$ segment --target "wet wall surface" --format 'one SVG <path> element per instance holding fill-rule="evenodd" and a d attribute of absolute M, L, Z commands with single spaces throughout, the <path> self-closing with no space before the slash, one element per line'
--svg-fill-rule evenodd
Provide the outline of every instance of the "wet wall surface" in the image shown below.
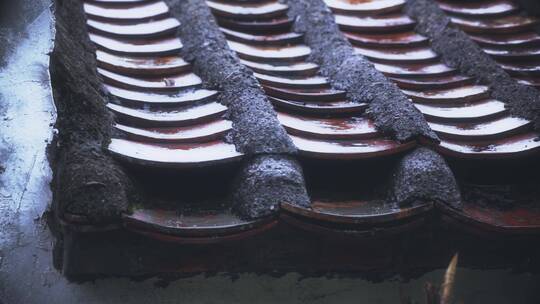
<path fill-rule="evenodd" d="M 52 127 L 55 118 L 48 73 L 48 53 L 51 47 L 51 15 L 48 10 L 44 10 L 35 20 L 29 22 L 26 32 L 17 42 L 8 56 L 6 66 L 0 68 L 0 164 L 2 168 L 0 178 L 0 303 L 176 303 L 382 303 L 400 303 L 400 291 L 418 302 L 423 303 L 423 284 L 427 281 L 440 282 L 444 271 L 438 270 L 422 274 L 416 279 L 404 282 L 398 277 L 386 281 L 374 282 L 348 277 L 306 277 L 293 273 L 278 277 L 252 274 L 228 275 L 224 274 L 202 275 L 176 280 L 168 283 L 158 278 L 149 278 L 145 280 L 134 280 L 127 278 L 105 278 L 83 283 L 68 282 L 52 265 L 52 250 L 53 238 L 45 223 L 44 214 L 51 199 L 50 183 L 51 171 L 46 156 L 46 149 L 54 131 Z M 456 299 L 464 303 L 540 303 L 539 283 L 540 276 L 503 269 L 486 271 L 460 268 L 457 274 Z"/>

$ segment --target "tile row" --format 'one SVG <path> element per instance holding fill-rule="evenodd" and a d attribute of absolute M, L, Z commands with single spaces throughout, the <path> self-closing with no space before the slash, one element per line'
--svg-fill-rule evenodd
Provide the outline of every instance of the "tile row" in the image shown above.
<path fill-rule="evenodd" d="M 471 1 L 449 0 L 438 0 L 437 2 L 442 10 L 449 15 L 453 23 L 458 26 L 480 45 L 484 52 L 493 57 L 501 67 L 522 84 L 540 87 L 540 37 L 535 29 L 539 24 L 539 18 L 529 16 L 514 2 L 510 0 L 485 0 Z"/>
<path fill-rule="evenodd" d="M 532 131 L 532 123 L 524 119 L 510 116 L 501 101 L 491 98 L 489 87 L 477 84 L 477 80 L 463 75 L 457 70 L 446 65 L 440 60 L 439 55 L 430 48 L 429 39 L 415 32 L 415 22 L 402 12 L 405 1 L 370 1 L 358 3 L 347 3 L 337 0 L 325 0 L 327 4 L 334 12 L 336 22 L 352 44 L 357 52 L 372 61 L 375 67 L 398 85 L 425 116 L 431 127 L 443 141 L 437 148 L 441 153 L 461 158 L 490 158 L 513 157 L 530 154 L 540 149 L 540 143 L 536 140 L 538 135 Z M 377 2 L 377 9 L 371 9 L 373 2 Z"/>
<path fill-rule="evenodd" d="M 219 92 L 202 88 L 202 80 L 191 71 L 191 66 L 179 54 L 182 48 L 182 42 L 174 35 L 180 25 L 176 19 L 170 17 L 167 5 L 162 1 L 153 2 L 143 1 L 89 1 L 84 3 L 90 40 L 97 46 L 96 55 L 99 75 L 103 78 L 105 87 L 113 97 L 107 106 L 117 117 L 115 128 L 123 134 L 122 138 L 113 138 L 108 150 L 121 158 L 134 163 L 160 167 L 192 167 L 237 160 L 241 157 L 233 145 L 225 142 L 224 137 L 232 126 L 231 122 L 222 118 L 227 108 L 216 101 Z"/>

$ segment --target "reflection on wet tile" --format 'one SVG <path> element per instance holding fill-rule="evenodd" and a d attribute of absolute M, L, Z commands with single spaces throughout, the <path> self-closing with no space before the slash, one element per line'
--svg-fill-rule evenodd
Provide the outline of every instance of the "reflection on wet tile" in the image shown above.
<path fill-rule="evenodd" d="M 417 90 L 435 90 L 455 88 L 471 85 L 474 83 L 474 79 L 472 78 L 460 75 L 453 75 L 451 76 L 428 77 L 422 78 L 411 78 L 389 77 L 392 80 L 402 89 Z"/>
<path fill-rule="evenodd" d="M 486 0 L 466 2 L 464 1 L 458 2 L 446 0 L 437 0 L 441 8 L 445 11 L 451 13 L 463 15 L 488 16 L 499 15 L 503 15 L 511 13 L 517 10 L 518 8 L 513 2 L 506 0 L 484 1 Z"/>
<path fill-rule="evenodd" d="M 503 33 L 491 34 L 480 34 L 468 33 L 471 39 L 479 43 L 479 44 L 504 48 L 522 47 L 533 46 L 540 46 L 540 35 L 532 31 L 523 31 L 525 32 L 507 34 Z"/>
<path fill-rule="evenodd" d="M 314 76 L 317 72 L 319 68 L 316 64 L 308 62 L 295 62 L 289 63 L 285 65 L 278 65 L 274 63 L 262 63 L 256 62 L 240 59 L 241 63 L 242 63 L 256 72 L 269 75 L 292 76 Z"/>
<path fill-rule="evenodd" d="M 196 102 L 209 100 L 217 98 L 217 91 L 202 89 L 186 90 L 178 93 L 156 92 L 142 92 L 123 89 L 109 85 L 105 85 L 105 87 L 110 93 L 124 102 L 140 105 L 148 104 L 155 105 L 171 105 L 176 106 L 192 104 Z"/>
<path fill-rule="evenodd" d="M 402 62 L 407 63 L 428 62 L 436 60 L 439 56 L 429 48 L 420 48 L 410 49 L 396 48 L 392 49 L 388 48 L 382 48 L 378 49 L 355 46 L 354 48 L 357 53 L 374 60 L 381 62 Z"/>
<path fill-rule="evenodd" d="M 361 1 L 349 0 L 324 0 L 327 5 L 333 10 L 337 12 L 351 13 L 360 14 L 378 14 L 390 11 L 394 11 L 404 6 L 406 0 L 365 0 Z"/>
<path fill-rule="evenodd" d="M 264 85 L 264 89 L 268 96 L 285 99 L 293 101 L 299 101 L 311 103 L 314 102 L 327 102 L 344 101 L 346 98 L 346 92 L 327 88 L 308 89 L 282 88 Z"/>
<path fill-rule="evenodd" d="M 147 56 L 158 55 L 156 56 L 164 55 L 177 54 L 182 48 L 182 44 L 178 38 L 169 38 L 149 41 L 147 40 L 123 40 L 113 39 L 96 34 L 89 34 L 91 41 L 95 43 L 99 47 L 114 52 L 129 55 Z"/>
<path fill-rule="evenodd" d="M 98 68 L 98 72 L 105 80 L 105 82 L 125 88 L 129 89 L 150 90 L 158 91 L 159 90 L 175 90 L 197 86 L 202 84 L 202 80 L 194 74 L 189 72 L 184 74 L 155 78 L 140 78 L 122 75 Z"/>
<path fill-rule="evenodd" d="M 312 204 L 312 208 L 304 208 L 288 204 L 282 204 L 282 207 L 287 211 L 302 217 L 306 217 L 313 221 L 318 221 L 330 223 L 351 224 L 373 224 L 389 222 L 417 215 L 430 210 L 433 206 L 429 203 L 418 206 L 401 208 L 396 208 L 390 204 L 383 204 L 381 200 L 375 199 L 334 201 L 318 200 L 316 198 Z"/>
<path fill-rule="evenodd" d="M 468 103 L 457 106 L 441 107 L 438 105 L 420 104 L 416 104 L 416 107 L 426 116 L 429 121 L 482 121 L 488 118 L 491 118 L 506 113 L 505 104 L 496 100 L 489 99 L 487 100 L 475 103 Z"/>
<path fill-rule="evenodd" d="M 172 168 L 176 167 L 180 168 L 185 167 L 209 165 L 227 161 L 233 161 L 239 159 L 242 155 L 236 151 L 234 145 L 229 144 L 219 141 L 200 144 L 155 144 L 131 141 L 120 139 L 112 139 L 109 150 L 116 155 L 129 161 L 149 166 L 163 167 Z"/>
<path fill-rule="evenodd" d="M 361 17 L 335 14 L 335 22 L 344 30 L 351 31 L 365 32 L 378 33 L 388 31 L 393 31 L 411 29 L 414 27 L 414 21 L 405 15 L 394 15 L 371 17 Z"/>
<path fill-rule="evenodd" d="M 128 226 L 135 226 L 140 229 L 148 229 L 153 230 L 157 228 L 162 232 L 170 235 L 190 237 L 190 238 L 199 237 L 204 237 L 215 238 L 222 235 L 237 233 L 253 229 L 267 221 L 246 221 L 229 212 L 223 213 L 212 211 L 193 210 L 180 212 L 177 210 L 153 209 L 135 209 L 133 214 L 124 216 Z"/>
<path fill-rule="evenodd" d="M 384 74 L 391 76 L 406 77 L 429 76 L 448 75 L 454 73 L 456 70 L 447 66 L 447 65 L 440 63 L 396 63 L 392 62 L 387 64 L 379 63 L 374 63 L 375 68 Z"/>
<path fill-rule="evenodd" d="M 451 21 L 467 31 L 478 33 L 503 33 L 501 32 L 509 33 L 521 31 L 527 29 L 531 29 L 538 24 L 538 19 L 516 15 L 514 16 L 510 16 L 502 17 L 496 20 L 476 20 L 466 19 L 459 17 L 451 17 Z"/>
<path fill-rule="evenodd" d="M 476 143 L 445 140 L 441 142 L 440 148 L 453 155 L 466 158 L 493 158 L 516 157 L 523 155 L 529 155 L 540 150 L 540 141 L 538 135 L 533 133 L 526 133 L 498 140 L 491 140 L 487 142 L 482 142 Z"/>
<path fill-rule="evenodd" d="M 312 77 L 304 78 L 287 78 L 257 73 L 254 73 L 255 77 L 264 85 L 268 85 L 278 87 L 292 88 L 307 89 L 313 89 L 329 87 L 329 84 L 325 77 L 316 76 Z"/>
<path fill-rule="evenodd" d="M 118 24 L 94 20 L 88 20 L 87 24 L 90 29 L 107 35 L 129 38 L 143 38 L 160 36 L 169 33 L 174 33 L 181 24 L 174 18 L 167 18 L 165 19 L 148 21 L 148 22 L 132 24 Z"/>
<path fill-rule="evenodd" d="M 443 102 L 463 103 L 468 102 L 479 101 L 477 100 L 485 99 L 489 97 L 489 89 L 487 86 L 476 85 L 472 86 L 466 86 L 450 89 L 440 90 L 418 91 L 403 90 L 404 93 L 415 101 L 432 103 Z"/>
<path fill-rule="evenodd" d="M 278 112 L 278 119 L 290 133 L 302 136 L 329 139 L 359 139 L 372 138 L 377 136 L 377 132 L 373 123 L 369 120 L 365 118 L 352 118 L 348 117 L 342 118 L 323 118 L 299 116 L 293 114 L 282 112 Z"/>
<path fill-rule="evenodd" d="M 220 30 L 225 34 L 226 38 L 240 43 L 262 45 L 269 46 L 284 45 L 301 43 L 303 39 L 303 35 L 298 33 L 292 32 L 281 33 L 275 34 L 267 34 L 263 35 L 259 34 L 253 34 L 241 32 L 221 27 Z"/>
<path fill-rule="evenodd" d="M 345 35 L 353 45 L 372 47 L 400 47 L 407 46 L 414 47 L 423 45 L 427 45 L 428 39 L 423 36 L 411 31 L 405 31 L 407 32 L 389 33 L 384 33 L 376 34 L 370 33 L 348 32 L 344 33 Z"/>
<path fill-rule="evenodd" d="M 114 127 L 122 131 L 127 134 L 128 138 L 138 141 L 151 142 L 166 142 L 185 143 L 206 142 L 212 140 L 216 140 L 224 136 L 226 132 L 232 128 L 232 122 L 225 120 L 218 120 L 205 123 L 182 127 L 178 127 L 144 128 L 134 127 L 118 124 Z"/>
<path fill-rule="evenodd" d="M 153 57 L 131 56 L 111 54 L 97 49 L 96 54 L 96 59 L 99 67 L 118 73 L 129 75 L 149 76 L 168 75 L 187 72 L 191 70 L 191 65 L 185 61 L 179 56 L 176 55 L 163 57 Z"/>
<path fill-rule="evenodd" d="M 246 19 L 275 17 L 280 15 L 286 12 L 288 8 L 285 4 L 280 3 L 276 1 L 272 2 L 248 3 L 249 2 L 230 3 L 207 0 L 206 2 L 213 12 L 218 15 L 237 18 L 248 18 Z"/>
<path fill-rule="evenodd" d="M 217 21 L 220 26 L 234 30 L 248 32 L 248 33 L 265 34 L 271 34 L 290 30 L 294 22 L 294 20 L 285 16 L 279 18 L 271 19 L 257 20 L 253 21 L 249 20 L 241 20 L 225 18 L 219 18 Z"/>
<path fill-rule="evenodd" d="M 360 140 L 353 141 L 351 140 L 343 141 L 333 140 L 335 141 L 310 139 L 291 135 L 293 141 L 301 153 L 307 156 L 324 159 L 360 159 L 364 158 L 377 157 L 399 153 L 408 149 L 412 148 L 414 144 L 400 144 L 394 141 L 382 139 Z"/>
<path fill-rule="evenodd" d="M 503 138 L 509 136 L 507 135 L 516 134 L 528 130 L 533 125 L 529 121 L 519 118 L 506 116 L 502 118 L 480 123 L 440 124 L 442 123 L 429 123 L 430 127 L 435 131 L 439 133 L 442 138 L 451 138 L 465 140 L 483 140 L 493 138 Z"/>
<path fill-rule="evenodd" d="M 137 1 L 142 4 L 131 7 L 123 7 L 119 8 L 115 7 L 110 7 L 98 5 L 88 2 L 84 3 L 84 12 L 90 17 L 98 19 L 104 19 L 112 21 L 136 21 L 147 20 L 162 17 L 168 15 L 169 10 L 166 4 L 162 1 L 151 3 L 144 3 L 141 1 Z"/>
<path fill-rule="evenodd" d="M 265 46 L 252 46 L 245 44 L 229 41 L 229 46 L 233 51 L 237 52 L 240 57 L 248 60 L 261 61 L 298 61 L 306 59 L 310 55 L 311 51 L 306 45 L 286 46 L 271 46 L 273 47 Z"/>
<path fill-rule="evenodd" d="M 224 114 L 227 109 L 226 107 L 216 102 L 212 102 L 204 104 L 176 110 L 172 109 L 170 110 L 150 110 L 130 108 L 114 104 L 108 104 L 107 107 L 120 117 L 123 120 L 131 122 L 135 125 L 154 126 L 182 126 L 205 122 L 219 117 Z"/>

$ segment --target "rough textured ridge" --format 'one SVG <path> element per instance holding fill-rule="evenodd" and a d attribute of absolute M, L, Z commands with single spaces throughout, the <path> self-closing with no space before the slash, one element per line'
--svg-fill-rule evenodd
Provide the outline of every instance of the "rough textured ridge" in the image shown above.
<path fill-rule="evenodd" d="M 113 120 L 105 106 L 105 96 L 101 89 L 100 81 L 96 73 L 96 64 L 93 46 L 88 39 L 84 15 L 80 1 L 74 0 L 56 0 L 56 35 L 54 51 L 51 56 L 51 75 L 58 114 L 56 128 L 60 131 L 56 139 L 55 155 L 53 161 L 55 190 L 54 201 L 56 211 L 60 216 L 65 212 L 86 217 L 94 223 L 111 222 L 118 219 L 121 213 L 127 209 L 130 195 L 134 195 L 134 190 L 124 171 L 105 151 L 110 139 L 111 128 Z"/>
<path fill-rule="evenodd" d="M 449 66 L 457 68 L 465 74 L 475 78 L 481 83 L 490 86 L 492 97 L 506 103 L 512 115 L 519 116 L 534 121 L 536 130 L 540 130 L 540 92 L 534 88 L 518 83 L 507 74 L 491 57 L 483 52 L 478 45 L 471 40 L 464 32 L 450 24 L 450 20 L 434 1 L 428 0 L 408 0 L 405 10 L 407 14 L 418 21 L 416 30 L 431 39 L 432 48 L 442 56 L 442 60 Z"/>
<path fill-rule="evenodd" d="M 403 158 L 393 174 L 393 181 L 390 194 L 390 200 L 396 203 L 400 206 L 413 205 L 418 202 L 441 202 L 446 203 L 455 208 L 461 208 L 462 205 L 460 192 L 453 174 L 443 158 L 435 152 L 427 148 L 418 148 Z"/>
<path fill-rule="evenodd" d="M 202 0 L 168 0 L 172 15 L 181 21 L 180 32 L 181 38 L 184 45 L 184 58 L 193 63 L 195 72 L 213 88 L 221 90 L 220 101 L 229 107 L 228 114 L 233 123 L 232 139 L 238 149 L 245 154 L 276 153 L 296 153 L 296 148 L 277 119 L 276 115 L 262 88 L 251 71 L 242 64 L 232 50 L 228 48 L 225 38 L 219 29 L 209 9 Z"/>
<path fill-rule="evenodd" d="M 354 49 L 339 30 L 330 11 L 321 0 L 288 0 L 286 4 L 290 5 L 289 16 L 296 19 L 294 30 L 305 34 L 305 42 L 312 50 L 311 59 L 320 65 L 322 74 L 329 78 L 335 88 L 347 91 L 348 98 L 353 101 L 369 103 L 368 113 L 380 131 L 393 137 L 400 141 L 407 141 L 421 136 L 438 141 L 438 137 L 428 126 L 423 116 L 400 90 L 397 86 L 386 78 L 382 73 L 378 72 L 370 62 L 361 56 L 354 53 Z"/>
<path fill-rule="evenodd" d="M 228 115 L 233 123 L 232 139 L 237 148 L 248 156 L 255 155 L 253 159 L 248 160 L 237 177 L 232 196 L 233 209 L 243 218 L 252 219 L 267 216 L 277 211 L 279 203 L 285 200 L 304 205 L 309 203 L 301 168 L 295 160 L 284 156 L 259 154 L 290 154 L 296 152 L 296 148 L 279 122 L 273 108 L 252 72 L 241 63 L 236 55 L 227 45 L 225 38 L 219 29 L 211 12 L 202 0 L 168 0 L 172 14 L 181 21 L 180 34 L 184 47 L 184 58 L 192 63 L 195 71 L 206 83 L 209 87 L 220 90 L 220 102 L 228 106 Z"/>
<path fill-rule="evenodd" d="M 310 200 L 307 193 L 301 167 L 293 160 L 285 156 L 259 156 L 247 162 L 238 177 L 233 196 L 233 208 L 241 217 L 248 218 L 256 218 L 270 215 L 278 209 L 281 202 L 285 202 L 305 207 L 310 207 Z"/>

